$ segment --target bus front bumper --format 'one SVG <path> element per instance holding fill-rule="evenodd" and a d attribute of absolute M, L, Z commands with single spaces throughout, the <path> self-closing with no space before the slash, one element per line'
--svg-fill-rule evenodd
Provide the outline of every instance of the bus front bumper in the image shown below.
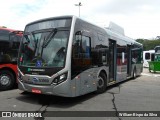
<path fill-rule="evenodd" d="M 55 86 L 51 85 L 37 85 L 24 83 L 20 81 L 18 81 L 18 89 L 20 90 L 34 93 L 41 94 L 53 95 L 67 97 L 74 97 L 74 96 L 71 91 L 72 90 L 68 88 L 70 88 L 69 85 L 67 86 L 66 84 L 64 88 L 64 85 L 59 85 Z"/>

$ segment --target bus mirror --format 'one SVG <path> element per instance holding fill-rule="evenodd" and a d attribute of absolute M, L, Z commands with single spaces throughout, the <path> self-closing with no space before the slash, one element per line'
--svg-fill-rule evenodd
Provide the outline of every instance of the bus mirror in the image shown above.
<path fill-rule="evenodd" d="M 123 51 L 122 53 L 122 63 L 126 62 L 125 61 L 125 55 Z"/>
<path fill-rule="evenodd" d="M 75 35 L 75 39 L 77 46 L 81 47 L 80 46 L 82 38 L 82 36 L 81 31 L 77 31 Z"/>
<path fill-rule="evenodd" d="M 77 35 L 82 35 L 82 31 L 78 31 L 74 34 Z"/>
<path fill-rule="evenodd" d="M 102 62 L 106 62 L 106 57 L 103 53 L 102 58 Z"/>
<path fill-rule="evenodd" d="M 82 39 L 82 32 L 80 31 L 78 31 L 75 33 L 76 41 L 81 41 Z"/>

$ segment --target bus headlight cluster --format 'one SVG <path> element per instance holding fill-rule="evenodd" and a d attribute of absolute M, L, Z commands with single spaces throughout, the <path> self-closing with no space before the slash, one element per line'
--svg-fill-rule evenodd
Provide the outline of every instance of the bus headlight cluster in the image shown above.
<path fill-rule="evenodd" d="M 52 83 L 52 84 L 56 84 L 57 85 L 65 81 L 66 79 L 67 81 L 68 72 L 67 72 L 63 74 L 58 76 L 55 78 L 54 79 Z"/>

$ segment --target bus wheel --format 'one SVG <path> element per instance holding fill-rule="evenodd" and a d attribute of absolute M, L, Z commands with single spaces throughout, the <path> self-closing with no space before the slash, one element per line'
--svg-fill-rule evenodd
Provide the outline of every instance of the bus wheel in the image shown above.
<path fill-rule="evenodd" d="M 134 68 L 132 78 L 135 79 L 137 75 L 135 74 L 137 73 L 136 68 Z"/>
<path fill-rule="evenodd" d="M 13 88 L 13 87 L 15 83 L 15 79 L 13 75 L 10 71 L 6 70 L 2 70 L 1 72 L 0 70 L 0 90 L 7 90 Z"/>
<path fill-rule="evenodd" d="M 106 82 L 107 78 L 105 74 L 102 72 L 101 72 L 98 78 L 97 86 L 97 90 L 96 93 L 102 93 L 106 91 L 106 86 L 107 88 Z"/>

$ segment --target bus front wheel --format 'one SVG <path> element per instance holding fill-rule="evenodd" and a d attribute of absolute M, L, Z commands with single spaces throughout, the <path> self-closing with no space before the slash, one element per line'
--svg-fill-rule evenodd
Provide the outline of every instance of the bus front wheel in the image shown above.
<path fill-rule="evenodd" d="M 106 83 L 107 78 L 105 74 L 102 72 L 101 72 L 98 78 L 97 87 L 97 89 L 96 93 L 102 93 L 106 91 L 107 84 Z"/>
<path fill-rule="evenodd" d="M 0 90 L 8 90 L 12 88 L 13 88 L 14 84 L 15 84 L 15 80 L 14 76 L 10 71 L 6 70 L 2 70 L 1 72 L 0 70 Z"/>

